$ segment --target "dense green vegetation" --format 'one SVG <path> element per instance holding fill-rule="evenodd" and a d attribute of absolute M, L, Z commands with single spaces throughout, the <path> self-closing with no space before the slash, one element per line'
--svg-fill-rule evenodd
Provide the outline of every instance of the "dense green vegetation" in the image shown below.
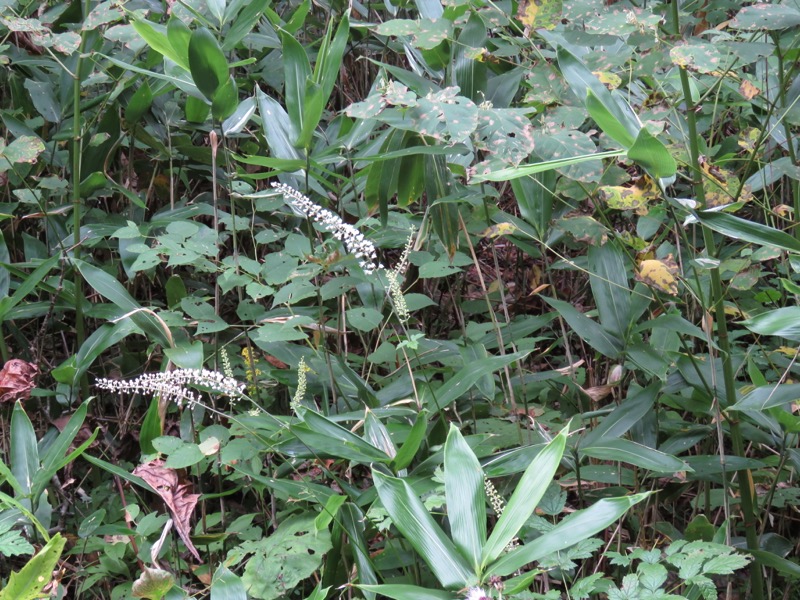
<path fill-rule="evenodd" d="M 3 0 L 0 4 L 0 184 L 0 355 L 0 600 L 120 598 L 481 600 L 485 599 L 796 598 L 798 528 L 800 291 L 800 151 L 795 134 L 800 123 L 800 0 L 752 3 L 729 0 L 421 0 L 367 4 L 324 0 L 207 0 L 43 3 Z"/>

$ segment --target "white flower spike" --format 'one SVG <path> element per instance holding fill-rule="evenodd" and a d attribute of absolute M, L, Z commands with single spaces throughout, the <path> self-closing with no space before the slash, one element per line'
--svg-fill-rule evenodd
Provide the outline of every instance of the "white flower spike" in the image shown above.
<path fill-rule="evenodd" d="M 348 253 L 352 254 L 359 260 L 359 264 L 368 276 L 378 269 L 384 269 L 383 265 L 377 260 L 377 252 L 373 243 L 354 227 L 346 223 L 335 213 L 314 203 L 308 198 L 290 186 L 280 183 L 272 183 L 273 188 L 285 197 L 292 206 L 310 219 L 318 223 L 328 230 L 338 240 L 342 241 Z"/>

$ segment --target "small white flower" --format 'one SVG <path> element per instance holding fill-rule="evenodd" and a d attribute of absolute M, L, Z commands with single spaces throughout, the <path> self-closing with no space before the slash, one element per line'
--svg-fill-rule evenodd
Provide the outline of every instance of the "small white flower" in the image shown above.
<path fill-rule="evenodd" d="M 473 587 L 468 590 L 466 597 L 466 600 L 489 600 L 489 598 L 485 591 L 477 587 Z"/>
<path fill-rule="evenodd" d="M 377 260 L 377 252 L 373 243 L 365 238 L 363 234 L 351 225 L 346 223 L 337 215 L 331 211 L 313 203 L 310 199 L 288 185 L 280 183 L 273 183 L 273 188 L 285 197 L 294 208 L 307 217 L 321 225 L 330 232 L 335 238 L 343 243 L 347 252 L 354 255 L 359 261 L 361 267 L 367 275 L 378 269 L 384 269 L 383 265 Z"/>
<path fill-rule="evenodd" d="M 178 369 L 170 372 L 154 373 L 145 373 L 133 379 L 127 380 L 98 379 L 95 384 L 98 388 L 114 391 L 123 394 L 159 394 L 165 402 L 174 402 L 180 406 L 186 403 L 190 409 L 200 399 L 200 395 L 186 386 L 198 386 L 212 393 L 228 396 L 234 401 L 243 395 L 245 384 L 238 381 L 221 373 L 204 369 Z"/>

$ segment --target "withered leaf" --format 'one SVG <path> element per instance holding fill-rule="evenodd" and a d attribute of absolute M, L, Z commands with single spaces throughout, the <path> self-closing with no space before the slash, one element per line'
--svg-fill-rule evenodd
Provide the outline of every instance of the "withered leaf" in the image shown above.
<path fill-rule="evenodd" d="M 139 476 L 155 489 L 167 506 L 173 518 L 176 530 L 189 551 L 197 560 L 201 561 L 200 555 L 190 539 L 190 523 L 191 517 L 200 495 L 191 493 L 192 484 L 183 477 L 179 477 L 178 472 L 173 469 L 166 468 L 162 460 L 156 459 L 134 468 L 133 474 Z"/>
<path fill-rule="evenodd" d="M 31 390 L 35 387 L 35 378 L 38 373 L 38 369 L 36 365 L 19 359 L 12 359 L 7 361 L 0 372 L 0 402 L 12 402 L 18 400 L 25 400 L 29 398 Z"/>

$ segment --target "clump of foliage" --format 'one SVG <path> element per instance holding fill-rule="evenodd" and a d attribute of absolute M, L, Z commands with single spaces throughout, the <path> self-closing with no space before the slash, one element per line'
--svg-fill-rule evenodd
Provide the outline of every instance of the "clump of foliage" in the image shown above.
<path fill-rule="evenodd" d="M 0 599 L 57 598 L 393 598 L 400 600 L 579 598 L 711 598 L 723 591 L 762 600 L 796 592 L 797 416 L 800 273 L 797 46 L 800 6 L 797 2 L 578 0 L 421 0 L 373 4 L 301 0 L 79 1 L 56 5 L 6 1 L 1 15 L 0 182 L 6 192 L 0 210 Z"/>

